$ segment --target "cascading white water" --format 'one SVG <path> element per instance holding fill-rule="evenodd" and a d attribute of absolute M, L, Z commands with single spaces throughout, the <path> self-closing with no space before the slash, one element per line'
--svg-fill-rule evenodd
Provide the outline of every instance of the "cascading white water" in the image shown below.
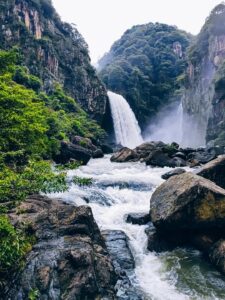
<path fill-rule="evenodd" d="M 125 98 L 118 94 L 109 91 L 108 93 L 113 121 L 116 143 L 130 148 L 134 148 L 142 143 L 143 141 L 141 134 L 141 130 L 139 126 L 135 116 L 131 108 Z"/>
<path fill-rule="evenodd" d="M 89 205 L 92 209 L 95 218 L 100 230 L 121 230 L 125 232 L 129 239 L 129 243 L 134 257 L 136 266 L 135 270 L 136 278 L 130 277 L 132 284 L 143 291 L 143 300 L 220 300 L 225 299 L 225 280 L 222 276 L 202 259 L 200 252 L 190 249 L 182 249 L 180 248 L 170 252 L 165 252 L 158 254 L 147 251 L 147 237 L 145 233 L 146 226 L 133 225 L 126 222 L 125 214 L 132 213 L 148 212 L 150 205 L 150 198 L 156 187 L 163 182 L 161 175 L 171 169 L 168 168 L 152 168 L 141 163 L 110 163 L 110 155 L 100 159 L 91 160 L 87 166 L 83 166 L 76 170 L 72 170 L 68 172 L 68 177 L 71 182 L 72 176 L 88 177 L 92 177 L 94 185 L 82 188 L 72 183 L 69 191 L 64 193 L 49 195 L 52 197 L 56 197 L 77 205 Z"/>

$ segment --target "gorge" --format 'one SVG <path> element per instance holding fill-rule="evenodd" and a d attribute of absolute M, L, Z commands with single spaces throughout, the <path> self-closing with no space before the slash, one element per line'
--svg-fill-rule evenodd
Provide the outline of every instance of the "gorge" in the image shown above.
<path fill-rule="evenodd" d="M 224 232 L 225 216 L 225 126 L 224 101 L 225 67 L 225 4 L 218 5 L 211 13 L 201 31 L 196 37 L 174 26 L 158 23 L 136 25 L 126 31 L 123 35 L 100 60 L 98 71 L 92 66 L 86 42 L 75 26 L 63 22 L 53 7 L 51 0 L 0 0 L 0 223 L 0 300 L 95 300 L 99 299 L 110 300 L 221 300 L 225 298 L 225 236 Z"/>

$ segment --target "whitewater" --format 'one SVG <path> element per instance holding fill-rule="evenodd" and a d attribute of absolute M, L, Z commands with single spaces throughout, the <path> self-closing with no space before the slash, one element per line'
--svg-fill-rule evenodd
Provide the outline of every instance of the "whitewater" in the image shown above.
<path fill-rule="evenodd" d="M 222 275 L 218 272 L 206 261 L 201 257 L 201 253 L 194 249 L 178 248 L 170 252 L 164 252 L 159 254 L 147 251 L 147 235 L 144 233 L 148 226 L 133 225 L 126 222 L 126 215 L 130 213 L 148 213 L 150 208 L 150 202 L 151 196 L 154 191 L 164 180 L 160 176 L 171 169 L 169 168 L 153 168 L 144 164 L 139 162 L 121 163 L 111 163 L 109 154 L 103 158 L 90 160 L 88 164 L 77 169 L 68 171 L 68 181 L 70 184 L 70 188 L 66 193 L 52 194 L 49 197 L 56 197 L 76 205 L 89 205 L 92 209 L 96 222 L 101 230 L 121 230 L 127 235 L 129 242 L 129 246 L 132 252 L 135 262 L 134 275 L 129 275 L 132 285 L 142 292 L 142 300 L 200 300 L 225 299 L 225 281 Z M 122 96 L 109 92 L 109 96 L 110 100 L 115 131 L 116 141 L 121 144 L 132 148 L 143 142 L 139 125 L 128 103 Z M 94 183 L 90 186 L 82 187 L 74 184 L 72 179 L 75 175 L 85 178 L 92 178 Z"/>

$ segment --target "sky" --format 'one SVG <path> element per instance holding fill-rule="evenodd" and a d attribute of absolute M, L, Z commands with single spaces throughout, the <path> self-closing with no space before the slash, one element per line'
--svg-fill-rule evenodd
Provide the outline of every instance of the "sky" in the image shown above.
<path fill-rule="evenodd" d="M 78 30 L 83 36 L 88 44 L 92 63 L 95 64 L 104 53 L 109 51 L 112 44 L 121 37 L 123 33 L 134 25 L 152 22 L 159 22 L 174 25 L 193 34 L 197 34 L 200 30 L 210 12 L 217 4 L 221 3 L 221 0 L 52 0 L 57 11 L 63 20 L 70 23 L 76 24 Z"/>

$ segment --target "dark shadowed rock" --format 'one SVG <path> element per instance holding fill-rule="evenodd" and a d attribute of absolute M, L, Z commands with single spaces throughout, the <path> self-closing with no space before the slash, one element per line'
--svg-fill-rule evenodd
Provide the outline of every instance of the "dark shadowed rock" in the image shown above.
<path fill-rule="evenodd" d="M 196 152 L 195 152 L 188 154 L 187 159 L 191 161 L 194 160 L 198 161 L 200 164 L 204 164 L 207 163 L 216 158 L 216 154 L 215 151 L 208 151 L 207 149 L 201 148 L 199 149 L 197 149 Z"/>
<path fill-rule="evenodd" d="M 70 159 L 74 159 L 82 162 L 84 165 L 87 164 L 90 159 L 91 159 L 92 153 L 91 151 L 79 145 L 73 144 L 69 142 L 63 141 L 61 144 L 60 154 L 55 157 L 55 159 L 56 163 L 60 163 L 64 164 L 69 162 Z"/>
<path fill-rule="evenodd" d="M 201 170 L 197 172 L 197 175 L 201 176 L 214 182 L 218 185 L 224 188 L 225 188 L 225 155 L 221 155 L 223 156 L 219 156 L 217 159 L 213 160 L 204 166 Z"/>
<path fill-rule="evenodd" d="M 176 157 L 180 158 L 184 160 L 186 160 L 186 155 L 182 152 L 176 152 L 174 155 L 174 157 Z"/>
<path fill-rule="evenodd" d="M 32 250 L 27 258 L 26 264 L 14 283 L 13 278 L 8 284 L 8 293 L 5 298 L 13 300 L 22 299 L 28 299 L 28 295 L 31 290 L 38 290 L 40 293 L 40 300 L 51 299 L 59 300 L 86 299 L 98 299 L 106 297 L 108 299 L 114 299 L 114 286 L 116 282 L 116 275 L 104 241 L 94 220 L 91 209 L 85 206 L 75 207 L 56 200 L 52 200 L 45 197 L 38 196 L 34 196 L 22 203 L 18 209 L 24 212 L 18 215 L 15 210 L 10 213 L 10 218 L 14 225 L 18 227 L 28 224 L 32 225 L 32 230 L 37 240 Z"/>
<path fill-rule="evenodd" d="M 172 158 L 168 153 L 161 149 L 160 149 L 151 153 L 146 160 L 146 165 L 148 165 L 160 167 L 170 167 L 174 168 L 177 167 L 181 167 L 186 166 L 186 162 L 181 158 L 175 157 Z"/>
<path fill-rule="evenodd" d="M 182 174 L 186 172 L 185 170 L 180 168 L 177 168 L 173 170 L 166 173 L 161 176 L 161 178 L 166 180 L 170 178 L 171 177 Z"/>
<path fill-rule="evenodd" d="M 82 147 L 91 151 L 96 151 L 98 148 L 92 143 L 91 139 L 78 136 L 74 136 L 71 138 L 71 142 L 75 145 L 81 146 Z"/>
<path fill-rule="evenodd" d="M 152 224 L 145 230 L 145 234 L 146 233 L 148 238 L 147 249 L 152 252 L 158 252 L 170 251 L 179 246 L 183 244 L 179 239 L 179 238 L 172 235 L 168 236 L 168 233 L 166 236 L 156 230 L 156 229 Z"/>
<path fill-rule="evenodd" d="M 130 149 L 126 147 L 125 147 L 120 150 L 112 155 L 111 160 L 113 162 L 121 162 L 136 161 L 138 160 L 138 156 L 136 152 L 135 151 Z"/>
<path fill-rule="evenodd" d="M 100 149 L 95 150 L 92 154 L 92 157 L 95 158 L 95 159 L 104 157 L 104 154 L 102 150 Z"/>
<path fill-rule="evenodd" d="M 101 147 L 102 150 L 104 154 L 109 154 L 113 153 L 113 150 L 111 146 L 110 148 L 110 146 L 106 144 L 102 144 Z"/>
<path fill-rule="evenodd" d="M 146 142 L 135 148 L 135 152 L 137 153 L 138 157 L 144 161 L 151 153 L 157 149 L 160 149 L 166 146 L 166 144 L 162 142 Z"/>
<path fill-rule="evenodd" d="M 135 225 L 144 225 L 148 223 L 149 221 L 150 223 L 150 214 L 148 213 L 131 213 L 125 216 L 125 218 L 127 223 L 131 223 Z"/>
<path fill-rule="evenodd" d="M 218 269 L 221 273 L 225 274 L 225 239 L 221 239 L 211 247 L 209 255 L 210 260 Z"/>
<path fill-rule="evenodd" d="M 225 190 L 218 186 L 212 182 L 194 174 L 188 172 L 183 174 L 175 176 L 169 179 L 157 188 L 155 192 L 153 193 L 150 204 L 150 211 L 151 219 L 154 225 L 161 230 L 187 230 L 211 228 L 222 228 L 225 224 Z"/>

